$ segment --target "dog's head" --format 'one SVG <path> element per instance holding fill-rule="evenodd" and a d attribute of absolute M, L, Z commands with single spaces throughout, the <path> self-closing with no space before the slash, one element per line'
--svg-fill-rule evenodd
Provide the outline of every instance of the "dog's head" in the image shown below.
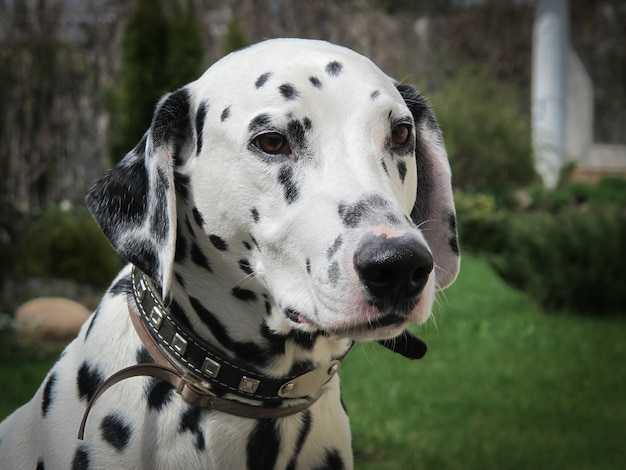
<path fill-rule="evenodd" d="M 156 108 L 151 127 L 138 145 L 91 191 L 87 202 L 106 235 L 121 254 L 157 281 L 166 294 L 170 286 L 177 244 L 177 219 L 183 206 L 193 211 L 193 222 L 201 227 L 206 240 L 221 240 L 222 259 L 231 259 L 234 271 L 241 268 L 236 261 L 245 258 L 245 267 L 276 305 L 272 327 L 323 331 L 357 339 L 393 338 L 410 322 L 424 322 L 430 313 L 435 290 L 449 285 L 457 274 L 459 260 L 449 166 L 440 130 L 425 100 L 411 87 L 394 82 L 366 58 L 345 48 L 314 40 L 270 40 L 231 54 L 211 67 L 200 79 L 163 98 Z"/>

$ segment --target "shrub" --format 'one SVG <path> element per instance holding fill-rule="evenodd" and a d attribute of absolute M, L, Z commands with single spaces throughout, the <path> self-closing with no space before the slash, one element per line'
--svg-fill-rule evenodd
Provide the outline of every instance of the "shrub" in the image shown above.
<path fill-rule="evenodd" d="M 497 210 L 495 199 L 491 196 L 484 194 L 472 194 L 455 191 L 455 203 L 457 214 L 459 237 L 462 250 L 468 250 L 475 253 L 499 253 L 502 249 L 506 240 L 508 213 Z"/>
<path fill-rule="evenodd" d="M 526 186 L 536 179 L 530 135 L 530 119 L 527 112 L 522 111 L 520 104 L 528 99 L 520 90 L 492 79 L 487 71 L 461 69 L 443 83 L 431 96 L 432 104 L 442 129 L 451 164 L 454 186 L 465 191 L 490 192 L 496 194 L 509 192 L 513 189 Z"/>
<path fill-rule="evenodd" d="M 531 192 L 531 209 L 556 212 L 568 207 L 589 205 L 593 207 L 603 207 L 607 205 L 621 207 L 626 207 L 626 179 L 617 177 L 606 178 L 594 185 L 580 182 L 571 183 L 564 187 L 553 191 L 542 187 L 536 187 Z"/>
<path fill-rule="evenodd" d="M 14 266 L 14 275 L 19 278 L 32 277 L 49 277 L 73 280 L 77 282 L 97 286 L 104 286 L 110 281 L 123 265 L 123 261 L 114 251 L 96 223 L 86 211 L 72 213 L 53 210 L 45 213 L 31 222 L 23 238 L 16 249 L 20 254 L 15 258 L 20 262 Z"/>
<path fill-rule="evenodd" d="M 613 207 L 583 211 L 575 208 L 567 208 L 556 214 L 540 213 L 518 214 L 510 218 L 503 253 L 490 259 L 498 273 L 510 284 L 527 292 L 544 307 L 551 310 L 565 310 L 589 314 L 626 313 L 626 290 L 623 283 L 623 263 L 626 258 L 626 217 L 621 209 Z"/>

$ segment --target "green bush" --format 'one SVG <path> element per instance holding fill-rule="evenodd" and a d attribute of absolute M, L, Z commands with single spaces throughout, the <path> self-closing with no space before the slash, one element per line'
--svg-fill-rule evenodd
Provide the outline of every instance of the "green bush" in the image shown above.
<path fill-rule="evenodd" d="M 114 251 L 96 223 L 86 211 L 78 212 L 64 212 L 52 209 L 33 220 L 16 248 L 18 254 L 14 268 L 14 276 L 18 278 L 35 277 L 69 279 L 81 283 L 96 286 L 106 286 L 123 265 L 123 261 Z"/>
<path fill-rule="evenodd" d="M 626 217 L 620 208 L 611 207 L 582 210 L 573 208 L 562 209 L 558 214 L 540 213 L 520 213 L 510 217 L 506 237 L 506 242 L 501 254 L 490 259 L 500 275 L 510 284 L 527 292 L 546 309 L 563 310 L 596 315 L 618 313 L 623 314 L 626 303 L 626 290 L 624 286 L 623 264 L 626 259 Z"/>
<path fill-rule="evenodd" d="M 477 194 L 465 193 L 457 191 L 455 195 L 455 203 L 457 214 L 459 237 L 462 250 L 466 250 L 476 253 L 497 253 L 502 250 L 506 239 L 508 214 L 497 209 L 495 199 L 491 196 L 479 193 Z"/>
<path fill-rule="evenodd" d="M 454 186 L 464 191 L 489 192 L 495 194 L 508 193 L 513 189 L 526 186 L 536 179 L 530 135 L 530 117 L 520 104 L 528 100 L 520 90 L 493 79 L 487 71 L 462 68 L 438 86 L 434 92 L 429 94 L 443 133 L 451 164 Z"/>
<path fill-rule="evenodd" d="M 589 205 L 595 207 L 611 206 L 626 207 L 626 179 L 617 177 L 606 178 L 594 185 L 580 182 L 571 183 L 564 187 L 556 190 L 550 190 L 543 187 L 536 187 L 531 192 L 531 209 L 556 212 L 568 207 Z"/>

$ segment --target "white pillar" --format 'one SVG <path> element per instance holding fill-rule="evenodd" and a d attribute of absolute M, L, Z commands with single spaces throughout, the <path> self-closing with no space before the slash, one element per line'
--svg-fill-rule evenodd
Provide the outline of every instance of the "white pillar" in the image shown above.
<path fill-rule="evenodd" d="M 565 137 L 565 109 L 567 57 L 569 40 L 569 22 L 567 0 L 538 0 L 533 33 L 532 82 L 532 136 L 536 168 L 546 187 L 554 188 L 558 181 L 559 173 L 564 161 Z"/>

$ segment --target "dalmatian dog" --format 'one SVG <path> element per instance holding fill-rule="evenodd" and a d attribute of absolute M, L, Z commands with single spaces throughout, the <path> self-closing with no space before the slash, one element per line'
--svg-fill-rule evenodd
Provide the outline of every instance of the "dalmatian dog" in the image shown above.
<path fill-rule="evenodd" d="M 341 398 L 338 368 L 354 341 L 374 340 L 409 357 L 420 357 L 425 351 L 423 343 L 405 329 L 411 323 L 422 323 L 429 317 L 435 292 L 452 283 L 460 266 L 449 167 L 441 133 L 425 99 L 411 87 L 392 80 L 366 58 L 346 48 L 315 40 L 275 39 L 232 53 L 209 68 L 199 79 L 164 97 L 158 104 L 150 127 L 135 148 L 92 188 L 86 202 L 111 243 L 129 262 L 111 285 L 96 310 L 58 360 L 31 401 L 10 415 L 0 426 L 0 469 L 352 469 L 350 422 Z"/>

